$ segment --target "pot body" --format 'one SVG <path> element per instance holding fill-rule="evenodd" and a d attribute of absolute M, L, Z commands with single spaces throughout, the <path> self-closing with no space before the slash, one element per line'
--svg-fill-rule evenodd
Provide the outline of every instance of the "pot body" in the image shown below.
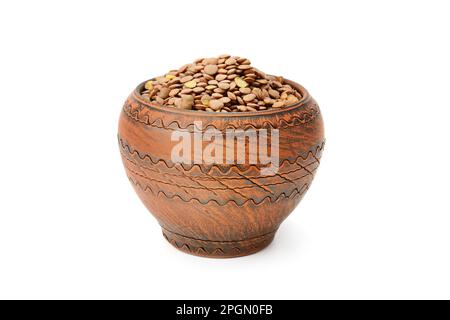
<path fill-rule="evenodd" d="M 190 254 L 212 257 L 233 257 L 247 255 L 263 249 L 271 242 L 279 226 L 298 204 L 310 186 L 319 164 L 324 144 L 323 120 L 318 105 L 302 86 L 288 81 L 302 93 L 303 99 L 295 105 L 277 110 L 248 113 L 214 113 L 177 110 L 156 106 L 142 99 L 140 95 L 142 83 L 126 100 L 120 116 L 118 137 L 121 154 L 127 175 L 137 194 L 162 227 L 163 235 L 175 247 Z M 216 163 L 208 164 L 196 161 L 192 163 L 181 163 L 173 160 L 173 151 L 182 139 L 174 139 L 174 135 L 194 138 L 200 129 L 211 129 L 226 136 L 227 130 L 240 130 L 260 138 L 262 132 L 267 134 L 268 146 L 274 137 L 271 132 L 278 132 L 278 171 L 265 172 L 266 165 L 250 162 L 250 154 L 255 151 L 249 147 L 250 138 L 245 140 L 240 150 L 246 154 L 246 162 L 239 161 L 237 155 L 234 163 Z M 192 148 L 192 159 L 196 159 L 199 149 Z M 209 142 L 201 142 L 203 151 Z"/>

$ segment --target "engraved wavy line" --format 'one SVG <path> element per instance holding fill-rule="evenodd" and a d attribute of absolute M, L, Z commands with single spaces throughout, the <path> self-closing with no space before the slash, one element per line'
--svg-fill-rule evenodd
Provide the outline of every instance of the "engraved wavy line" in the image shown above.
<path fill-rule="evenodd" d="M 294 181 L 305 177 L 314 173 L 317 169 L 317 167 L 310 170 L 305 168 L 316 163 L 320 163 L 318 158 L 315 157 L 316 161 L 304 166 L 299 163 L 296 164 L 300 166 L 300 168 L 284 172 L 279 172 L 273 176 L 278 176 L 286 180 L 285 174 L 286 175 L 304 170 L 308 173 L 300 178 L 293 179 Z M 147 170 L 161 174 L 181 178 L 186 178 L 191 179 L 192 177 L 180 171 L 182 174 L 178 175 L 170 172 L 162 172 L 141 164 L 139 164 L 129 159 L 125 153 L 121 152 L 125 160 L 137 166 L 139 166 Z M 195 181 L 215 181 L 215 179 L 210 176 L 206 177 L 199 176 L 195 176 Z M 223 176 L 219 178 L 222 180 L 242 180 L 242 176 L 236 177 Z M 266 176 L 258 175 L 256 176 L 246 176 L 246 178 L 255 179 L 265 179 L 269 177 L 274 177 L 272 176 Z M 272 185 L 271 183 L 266 185 Z"/>
<path fill-rule="evenodd" d="M 238 190 L 247 189 L 254 189 L 255 187 L 254 185 L 250 186 L 233 187 L 233 188 L 226 186 L 226 188 L 213 187 L 209 187 L 201 186 L 202 187 L 194 186 L 189 186 L 172 183 L 163 181 L 146 176 L 139 173 L 126 166 L 126 169 L 130 171 L 131 173 L 140 177 L 147 180 L 171 186 L 175 186 L 181 188 L 204 190 L 210 190 L 208 191 L 219 190 L 225 190 L 240 189 Z M 260 184 L 254 184 L 263 190 L 272 194 L 275 194 L 271 190 L 267 190 L 260 187 L 265 187 L 285 184 L 290 183 L 296 185 L 293 181 L 301 180 L 311 174 L 307 174 L 302 176 L 294 179 L 276 183 Z M 244 179 L 247 180 L 249 179 Z"/>
<path fill-rule="evenodd" d="M 177 248 L 185 250 L 186 249 L 192 253 L 203 254 L 211 255 L 220 253 L 221 254 L 225 254 L 225 252 L 232 253 L 239 253 L 243 250 L 238 245 L 245 246 L 252 248 L 256 243 L 260 244 L 270 240 L 273 236 L 276 230 L 269 232 L 265 234 L 247 239 L 241 240 L 219 241 L 211 240 L 207 240 L 189 237 L 170 231 L 163 228 L 163 235 L 166 240 Z M 203 245 L 199 244 L 195 245 L 191 243 L 189 246 L 184 240 L 176 238 L 179 237 L 202 243 Z M 205 246 L 209 246 L 210 250 L 207 250 Z M 223 247 L 224 245 L 229 247 L 226 249 Z"/>
<path fill-rule="evenodd" d="M 268 129 L 276 129 L 292 127 L 296 126 L 300 124 L 305 124 L 310 122 L 315 119 L 318 113 L 313 115 L 309 113 L 305 113 L 305 116 L 308 115 L 308 121 L 305 121 L 305 117 L 297 116 L 293 116 L 290 121 L 288 121 L 281 119 L 278 126 L 274 126 L 271 122 L 267 121 L 262 122 L 261 126 L 256 126 L 252 124 L 246 124 L 242 126 L 236 127 L 232 125 L 228 124 L 224 127 L 219 128 L 211 124 L 207 125 L 204 129 L 212 128 L 220 131 L 228 129 L 259 129 L 263 128 Z M 193 124 L 190 124 L 185 127 L 183 127 L 175 120 L 171 122 L 167 125 L 157 125 L 154 123 L 158 122 L 163 123 L 161 119 L 157 119 L 152 122 L 148 121 L 142 121 L 136 114 L 135 116 L 131 113 L 125 112 L 126 115 L 136 121 L 146 125 L 162 129 L 173 130 L 185 130 L 192 127 L 193 129 Z M 174 129 L 173 125 L 177 125 Z"/>
<path fill-rule="evenodd" d="M 234 125 L 228 124 L 219 128 L 211 124 L 208 125 L 203 129 L 212 128 L 219 130 L 234 129 L 252 129 L 268 128 L 275 129 L 293 127 L 302 124 L 306 124 L 312 121 L 320 114 L 320 110 L 317 104 L 309 105 L 304 110 L 300 110 L 300 115 L 293 115 L 289 121 L 280 118 L 278 125 L 274 126 L 270 121 L 263 121 L 260 127 L 250 123 L 236 127 Z M 139 103 L 137 108 L 132 105 L 132 103 L 126 102 L 123 108 L 126 115 L 136 121 L 149 126 L 170 130 L 185 130 L 192 127 L 193 130 L 194 125 L 190 124 L 184 127 L 176 120 L 174 120 L 167 124 L 164 124 L 163 118 L 156 118 L 155 120 L 151 121 L 148 114 L 144 115 L 147 119 L 147 121 L 142 120 L 139 116 L 140 112 L 145 108 Z"/>
<path fill-rule="evenodd" d="M 185 172 L 191 172 L 197 166 L 203 174 L 210 174 L 214 167 L 222 174 L 226 175 L 230 173 L 234 168 L 238 169 L 238 172 L 245 173 L 249 171 L 253 168 L 260 169 L 257 165 L 249 165 L 243 170 L 239 165 L 231 167 L 222 171 L 221 166 L 213 165 L 208 168 L 202 166 L 198 164 L 193 164 L 190 168 L 186 168 L 184 164 L 178 164 L 183 168 Z M 288 159 L 284 159 L 280 165 L 281 168 L 287 161 L 291 164 L 298 164 L 302 168 L 283 173 L 284 174 L 292 173 L 293 172 L 304 169 L 312 164 L 317 162 L 320 163 L 312 151 L 309 151 L 306 159 L 299 155 L 295 160 L 291 161 Z M 166 167 L 170 169 L 174 168 L 177 164 L 169 164 L 163 159 L 154 160 L 151 156 L 147 155 L 141 156 L 137 150 L 129 151 L 131 150 L 127 145 L 126 147 L 130 155 L 137 155 L 141 160 L 145 160 L 147 158 L 155 165 L 159 163 L 164 163 Z M 304 166 L 298 162 L 300 158 L 305 161 L 309 159 L 309 153 L 315 158 L 315 161 L 305 166 Z M 268 175 L 266 176 L 259 176 L 262 178 L 269 177 L 273 177 Z M 228 177 L 230 179 L 238 179 L 234 178 Z"/>
<path fill-rule="evenodd" d="M 244 239 L 228 240 L 209 240 L 187 236 L 181 234 L 176 232 L 171 231 L 163 227 L 162 228 L 163 233 L 169 233 L 171 237 L 179 237 L 189 239 L 190 241 L 207 242 L 205 243 L 219 244 L 217 243 L 223 244 L 230 245 L 228 244 L 247 242 L 259 242 L 259 240 L 264 240 L 269 238 L 274 234 L 275 234 L 278 229 L 256 236 Z"/>
<path fill-rule="evenodd" d="M 178 164 L 187 172 L 191 172 L 194 167 L 198 167 L 202 173 L 207 174 L 211 172 L 214 167 L 221 173 L 227 176 L 233 169 L 237 169 L 239 172 L 244 174 L 248 171 L 253 168 L 259 170 L 264 167 L 260 167 L 254 164 L 246 165 L 244 170 L 241 167 L 241 165 L 233 165 L 223 171 L 219 165 L 213 164 L 208 167 L 197 164 L 193 164 L 186 168 L 184 163 Z M 150 155 L 146 154 L 142 155 L 136 150 L 127 144 L 119 137 L 119 143 L 123 149 L 125 149 L 132 155 L 136 154 L 141 160 L 145 160 L 147 158 L 155 165 L 159 163 L 163 163 L 166 167 L 171 169 L 175 167 L 177 163 L 169 164 L 166 160 L 162 159 L 154 160 Z M 279 165 L 280 168 L 282 166 L 287 162 L 292 165 L 293 163 L 298 165 L 299 158 L 305 161 L 309 159 L 310 153 L 314 158 L 314 155 L 323 150 L 325 142 L 324 140 L 320 145 L 315 147 L 315 152 L 309 150 L 305 158 L 300 154 L 295 160 L 291 161 L 288 159 L 284 159 Z M 261 176 L 264 177 L 271 177 L 269 176 Z"/>
<path fill-rule="evenodd" d="M 250 186 L 246 186 L 236 187 L 231 188 L 227 186 L 226 188 L 212 187 L 207 187 L 203 186 L 199 187 L 195 186 L 189 186 L 172 183 L 163 181 L 146 176 L 139 173 L 126 166 L 126 169 L 132 173 L 142 178 L 159 183 L 177 187 L 182 188 L 194 189 L 205 190 L 220 190 L 243 189 L 254 189 L 255 187 L 254 185 Z M 289 183 L 297 185 L 292 181 L 300 180 L 310 175 L 310 173 L 307 174 L 302 176 L 301 177 L 276 183 L 260 184 L 255 184 L 260 188 L 265 191 L 273 194 L 272 190 L 267 190 L 260 187 L 265 187 L 285 184 Z M 246 178 L 244 177 L 246 181 Z"/>
<path fill-rule="evenodd" d="M 214 248 L 214 250 L 210 251 L 206 250 L 204 247 L 200 246 L 191 246 L 183 242 L 178 243 L 175 239 L 170 239 L 163 231 L 163 235 L 166 240 L 177 248 L 179 249 L 186 250 L 189 252 L 193 253 L 209 255 L 217 255 L 219 254 L 224 255 L 226 250 L 222 248 L 218 247 Z M 239 254 L 242 250 L 238 247 L 232 247 L 230 251 L 234 251 Z"/>
<path fill-rule="evenodd" d="M 225 206 L 230 203 L 234 203 L 238 207 L 244 207 L 248 202 L 252 202 L 254 206 L 258 206 L 262 204 L 267 200 L 268 203 L 275 203 L 279 201 L 283 197 L 287 199 L 292 198 L 303 195 L 309 188 L 309 184 L 304 183 L 301 188 L 294 188 L 290 194 L 283 192 L 274 200 L 269 196 L 264 197 L 261 201 L 258 202 L 252 199 L 247 199 L 240 204 L 236 201 L 232 199 L 226 201 L 222 203 L 214 199 L 210 199 L 204 202 L 197 198 L 184 199 L 184 198 L 177 194 L 167 194 L 164 190 L 159 190 L 156 194 L 156 196 L 163 196 L 169 199 L 173 199 L 177 198 L 182 201 L 188 203 L 196 202 L 205 205 L 214 202 L 221 207 Z M 138 181 L 134 181 L 129 175 L 128 180 L 135 185 L 145 192 L 149 189 L 155 196 L 155 191 L 148 185 L 142 186 Z"/>
<path fill-rule="evenodd" d="M 175 239 L 170 239 L 163 231 L 163 235 L 166 240 L 171 244 L 177 248 L 183 250 L 187 250 L 188 252 L 200 254 L 205 255 L 224 255 L 226 250 L 222 248 L 218 247 L 214 248 L 214 250 L 210 251 L 206 250 L 204 247 L 200 246 L 191 246 L 183 242 L 178 243 Z M 230 251 L 234 250 L 237 254 L 241 252 L 241 249 L 237 247 L 233 247 Z"/>
<path fill-rule="evenodd" d="M 210 176 L 206 177 L 196 176 L 194 181 L 191 176 L 187 175 L 183 173 L 179 175 L 168 172 L 162 172 L 141 164 L 139 164 L 129 159 L 125 154 L 121 152 L 125 160 L 137 166 L 139 166 L 149 171 L 169 176 L 173 177 L 190 179 L 194 182 L 199 181 L 216 181 Z M 304 169 L 306 168 L 299 164 L 300 168 L 289 171 L 278 173 L 274 176 L 278 176 L 286 180 L 285 174 L 286 175 L 304 170 L 307 172 L 307 174 L 299 178 L 293 179 L 293 181 L 301 179 L 313 173 L 317 170 L 317 167 L 313 169 L 309 170 Z M 244 179 L 241 176 L 237 177 L 230 177 L 224 176 L 219 178 L 222 180 L 240 180 Z M 257 176 L 246 176 L 246 178 L 255 179 L 265 179 L 269 176 L 263 176 L 259 175 Z M 287 182 L 269 184 L 265 184 L 265 186 L 275 185 L 278 184 L 289 183 L 289 181 L 285 181 Z M 310 163 L 305 167 L 307 167 L 317 162 L 318 161 Z M 250 188 L 248 187 L 239 187 L 242 188 Z"/>
<path fill-rule="evenodd" d="M 203 205 L 209 204 L 211 202 L 215 202 L 219 206 L 225 206 L 229 203 L 234 203 L 236 206 L 241 207 L 245 206 L 248 202 L 252 202 L 256 206 L 263 204 L 266 200 L 270 203 L 275 203 L 279 201 L 282 197 L 287 199 L 288 198 L 295 197 L 302 194 L 307 190 L 301 190 L 308 184 L 304 184 L 300 189 L 294 188 L 292 192 L 289 195 L 284 192 L 279 195 L 274 201 L 268 196 L 264 197 L 260 202 L 258 202 L 252 199 L 247 199 L 240 204 L 234 200 L 228 200 L 223 203 L 221 203 L 214 199 L 210 199 L 205 202 L 200 201 L 198 198 L 191 198 L 187 200 L 182 198 L 180 195 L 175 194 L 171 195 L 167 195 L 164 191 L 158 191 L 158 196 L 163 195 L 167 198 L 172 199 L 177 198 L 184 202 L 188 203 L 197 202 Z"/>
<path fill-rule="evenodd" d="M 267 121 L 262 122 L 261 126 L 256 126 L 252 124 L 246 124 L 242 126 L 236 127 L 234 125 L 228 124 L 225 126 L 219 128 L 211 124 L 209 124 L 202 129 L 210 129 L 208 128 L 216 129 L 220 131 L 228 129 L 245 129 L 243 130 L 252 129 L 262 129 L 260 128 L 269 129 L 276 129 L 292 127 L 296 126 L 300 124 L 305 124 L 311 122 L 318 115 L 312 115 L 306 112 L 305 115 L 309 115 L 308 120 L 309 121 L 305 121 L 304 117 L 297 116 L 293 116 L 289 122 L 283 119 L 280 120 L 278 126 L 274 126 L 271 122 Z M 193 125 L 191 123 L 185 127 L 181 126 L 178 121 L 174 120 L 167 125 L 161 126 L 154 124 L 162 119 L 157 119 L 153 122 L 145 121 L 141 120 L 138 116 L 135 117 L 131 114 L 125 113 L 135 121 L 154 127 L 162 129 L 179 130 L 193 129 Z M 175 128 L 172 126 L 176 125 Z"/>

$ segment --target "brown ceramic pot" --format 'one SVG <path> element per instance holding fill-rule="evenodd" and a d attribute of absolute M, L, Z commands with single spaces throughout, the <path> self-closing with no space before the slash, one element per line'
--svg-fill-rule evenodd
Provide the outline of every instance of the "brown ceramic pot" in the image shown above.
<path fill-rule="evenodd" d="M 143 99 L 140 94 L 144 84 L 139 85 L 126 101 L 120 116 L 118 137 L 121 154 L 127 175 L 139 197 L 161 225 L 164 237 L 175 247 L 190 254 L 211 257 L 234 257 L 247 255 L 259 251 L 271 243 L 279 226 L 298 204 L 310 186 L 319 163 L 324 144 L 323 121 L 318 105 L 303 87 L 291 81 L 286 81 L 302 93 L 302 100 L 289 107 L 249 113 L 218 113 L 191 111 L 157 106 Z M 213 128 L 223 133 L 228 129 L 254 129 L 258 136 L 261 129 L 279 130 L 279 168 L 277 172 L 262 174 L 265 165 L 246 162 L 226 164 L 222 163 L 209 164 L 199 163 L 189 164 L 172 162 L 172 148 L 180 142 L 171 139 L 174 131 L 188 132 L 189 136 L 194 136 L 195 126 L 194 121 L 201 121 L 203 129 Z M 244 152 L 250 153 L 247 139 Z"/>

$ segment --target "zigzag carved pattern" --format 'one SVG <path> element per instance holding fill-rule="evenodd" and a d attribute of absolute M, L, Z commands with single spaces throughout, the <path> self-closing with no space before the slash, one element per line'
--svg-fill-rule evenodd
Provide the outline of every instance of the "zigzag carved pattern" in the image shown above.
<path fill-rule="evenodd" d="M 200 199 L 194 197 L 190 198 L 184 198 L 178 194 L 167 193 L 162 190 L 155 191 L 150 185 L 146 184 L 142 184 L 138 181 L 135 181 L 132 177 L 128 176 L 129 181 L 144 192 L 150 192 L 156 196 L 162 196 L 168 199 L 178 199 L 184 202 L 189 203 L 196 202 L 203 205 L 214 203 L 219 206 L 225 206 L 232 203 L 238 207 L 244 207 L 248 203 L 258 206 L 266 203 L 277 203 L 285 199 L 294 199 L 298 197 L 303 196 L 309 188 L 309 184 L 305 184 L 300 188 L 294 188 L 291 193 L 282 192 L 277 198 L 273 199 L 269 196 L 264 197 L 261 201 L 256 201 L 252 198 L 241 201 L 239 200 L 229 199 L 221 201 L 214 199 L 209 199 L 205 201 L 201 201 Z"/>
<path fill-rule="evenodd" d="M 241 174 L 248 176 L 248 174 L 251 169 L 255 169 L 260 177 L 259 172 L 262 166 L 258 165 L 243 165 L 239 164 L 235 165 L 207 165 L 175 163 L 164 159 L 155 158 L 148 154 L 144 154 L 133 148 L 118 136 L 119 146 L 122 148 L 121 153 L 123 151 L 132 156 L 136 156 L 141 160 L 148 160 L 152 165 L 163 164 L 167 169 L 180 168 L 187 173 L 191 173 L 196 168 L 200 170 L 204 174 L 210 174 L 214 170 L 222 175 L 227 176 L 233 171 L 238 172 Z M 301 165 L 306 162 L 303 166 L 308 166 L 312 163 L 306 163 L 310 160 L 319 164 L 325 142 L 324 140 L 321 144 L 315 147 L 304 156 L 299 154 L 296 159 L 292 160 L 286 159 L 282 160 L 279 165 L 280 171 L 286 164 L 295 165 Z"/>
<path fill-rule="evenodd" d="M 166 240 L 176 248 L 191 254 L 203 256 L 213 256 L 217 257 L 238 256 L 242 253 L 246 254 L 250 251 L 254 251 L 268 244 L 271 240 L 276 231 L 257 237 L 239 241 L 216 241 L 192 239 L 179 235 L 171 235 L 170 232 L 163 228 L 163 235 Z"/>
<path fill-rule="evenodd" d="M 229 129 L 245 129 L 243 130 L 252 129 L 278 129 L 292 127 L 306 124 L 313 121 L 320 113 L 320 110 L 316 104 L 309 104 L 311 105 L 306 105 L 288 120 L 280 118 L 278 122 L 272 121 L 273 122 L 265 121 L 259 126 L 255 126 L 253 123 L 242 124 L 238 127 L 222 121 L 222 126 L 218 127 L 214 125 L 207 125 L 204 129 L 213 128 L 222 131 Z M 192 131 L 194 128 L 194 124 L 190 124 L 186 126 L 181 125 L 176 119 L 165 124 L 163 119 L 159 118 L 152 119 L 151 114 L 151 109 L 141 103 L 131 96 L 126 101 L 123 107 L 124 113 L 130 118 L 140 123 L 153 127 L 170 130 L 187 130 Z"/>
<path fill-rule="evenodd" d="M 218 256 L 222 256 L 226 254 L 224 249 L 220 247 L 216 247 L 211 250 L 212 249 L 208 250 L 204 247 L 202 246 L 195 246 L 180 242 L 178 242 L 174 239 L 169 238 L 163 231 L 163 235 L 166 240 L 171 244 L 177 248 L 181 250 L 186 251 L 189 253 L 194 254 L 205 256 L 210 255 Z M 232 251 L 234 251 L 234 254 L 238 254 L 242 251 L 241 250 L 238 246 L 232 248 Z"/>
<path fill-rule="evenodd" d="M 225 174 L 218 170 L 222 174 L 216 175 L 212 174 L 212 167 L 206 170 L 200 165 L 195 165 L 196 171 L 191 167 L 187 169 L 178 164 L 170 166 L 163 160 L 153 162 L 150 156 L 144 155 L 133 149 L 119 139 L 124 164 L 131 182 L 145 192 L 150 192 L 157 196 L 163 196 L 170 199 L 178 199 L 185 202 L 195 201 L 202 204 L 207 204 L 213 202 L 220 206 L 224 206 L 231 202 L 241 207 L 250 201 L 254 205 L 260 205 L 266 201 L 273 202 L 282 201 L 280 199 L 301 197 L 311 184 L 315 171 L 318 166 L 323 144 L 315 148 L 315 152 L 309 152 L 306 158 L 299 156 L 296 161 L 283 161 L 280 172 L 270 176 L 264 176 L 258 175 L 259 169 L 254 165 L 248 165 L 246 169 L 232 167 L 227 170 Z M 252 176 L 249 169 L 255 169 Z"/>
<path fill-rule="evenodd" d="M 153 181 L 159 183 L 170 185 L 174 185 L 174 183 L 169 182 L 160 180 L 144 175 L 125 165 L 126 169 L 134 175 L 138 176 L 146 180 Z M 304 175 L 297 178 L 293 178 L 292 180 L 287 180 L 280 182 L 263 184 L 259 184 L 256 186 L 262 187 L 266 187 L 286 184 L 303 179 L 305 177 L 313 174 L 313 172 L 309 172 Z M 229 187 L 206 187 L 201 185 L 197 187 L 189 185 L 175 185 L 181 188 L 188 188 L 206 190 L 229 190 Z M 251 185 L 238 187 L 233 187 L 233 189 L 251 189 L 255 188 L 255 184 Z M 213 178 L 197 178 L 196 176 L 195 180 L 206 181 L 217 181 Z M 241 178 L 230 178 L 225 180 L 250 179 L 258 179 L 258 177 L 245 177 Z M 163 174 L 175 177 L 190 178 L 185 175 L 176 175 L 165 173 Z M 155 172 L 160 173 L 160 172 L 148 168 L 145 169 Z M 126 158 L 125 158 L 129 162 L 137 165 L 139 165 Z M 283 178 L 288 179 L 288 178 L 281 175 L 278 175 Z M 301 169 L 293 171 L 294 172 L 301 171 Z"/>

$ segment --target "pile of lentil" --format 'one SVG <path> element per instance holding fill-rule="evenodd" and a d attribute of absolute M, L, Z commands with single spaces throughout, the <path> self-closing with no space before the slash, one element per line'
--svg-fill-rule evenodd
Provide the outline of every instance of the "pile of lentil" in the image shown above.
<path fill-rule="evenodd" d="M 250 60 L 241 57 L 225 55 L 214 58 L 201 58 L 176 70 L 172 70 L 163 76 L 147 81 L 141 94 L 144 99 L 165 107 L 211 112 L 251 112 L 276 108 L 281 108 L 296 103 L 302 98 L 301 93 L 285 82 L 283 78 L 269 75 L 251 66 Z"/>

